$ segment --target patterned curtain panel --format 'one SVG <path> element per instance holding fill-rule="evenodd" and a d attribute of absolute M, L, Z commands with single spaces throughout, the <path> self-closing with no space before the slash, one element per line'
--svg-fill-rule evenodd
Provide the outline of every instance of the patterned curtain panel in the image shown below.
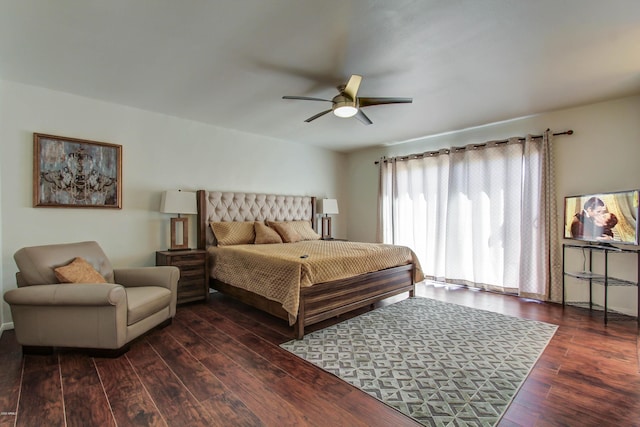
<path fill-rule="evenodd" d="M 547 198 L 549 180 L 547 163 L 548 135 L 543 139 L 526 138 L 524 143 L 517 138 L 428 153 L 403 160 L 393 159 L 380 161 L 379 216 L 379 235 L 382 242 L 409 246 L 416 252 L 427 277 L 436 280 L 511 293 L 544 300 L 548 298 L 551 280 L 549 248 L 552 241 L 557 241 L 557 234 L 550 239 L 552 229 L 547 213 L 551 207 L 555 210 L 555 197 Z"/>
<path fill-rule="evenodd" d="M 545 206 L 541 210 L 540 214 L 546 221 L 546 234 L 545 238 L 546 244 L 544 253 L 548 256 L 545 263 L 547 274 L 547 281 L 545 290 L 545 294 L 550 301 L 558 302 L 562 302 L 562 251 L 559 236 L 563 235 L 558 221 L 557 198 L 555 178 L 555 163 L 552 149 L 553 133 L 549 128 L 544 132 L 541 144 L 543 169 L 542 176 L 545 202 Z"/>

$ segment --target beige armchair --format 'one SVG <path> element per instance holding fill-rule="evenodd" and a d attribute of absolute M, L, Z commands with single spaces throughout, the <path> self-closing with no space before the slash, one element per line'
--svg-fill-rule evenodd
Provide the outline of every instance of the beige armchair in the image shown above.
<path fill-rule="evenodd" d="M 10 306 L 17 340 L 23 347 L 23 353 L 39 353 L 52 351 L 53 347 L 69 347 L 93 350 L 101 349 L 99 355 L 114 356 L 126 352 L 132 340 L 155 327 L 170 324 L 176 310 L 177 284 L 180 275 L 179 268 L 170 266 L 115 269 L 96 241 L 29 247 L 18 250 L 14 256 L 19 271 L 16 275 L 18 288 L 7 291 L 3 297 Z M 77 257 L 83 257 L 108 283 L 59 283 L 54 269 L 68 265 Z"/>

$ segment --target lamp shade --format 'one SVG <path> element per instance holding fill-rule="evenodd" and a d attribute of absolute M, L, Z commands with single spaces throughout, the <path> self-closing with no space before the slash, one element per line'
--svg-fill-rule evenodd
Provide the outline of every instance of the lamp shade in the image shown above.
<path fill-rule="evenodd" d="M 338 204 L 336 199 L 319 199 L 317 203 L 317 213 L 322 214 L 339 214 Z"/>
<path fill-rule="evenodd" d="M 179 190 L 168 190 L 163 193 L 161 201 L 160 212 L 164 213 L 183 214 L 196 214 L 197 212 L 196 192 L 186 192 Z"/>

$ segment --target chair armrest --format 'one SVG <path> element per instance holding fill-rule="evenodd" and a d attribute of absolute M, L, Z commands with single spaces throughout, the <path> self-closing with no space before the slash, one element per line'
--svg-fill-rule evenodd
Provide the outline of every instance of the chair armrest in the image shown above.
<path fill-rule="evenodd" d="M 174 266 L 157 266 L 155 267 L 146 267 L 130 268 L 114 269 L 114 278 L 115 282 L 125 287 L 148 286 L 160 286 L 172 290 L 177 289 L 177 283 L 180 277 L 180 269 Z"/>
<path fill-rule="evenodd" d="M 60 284 L 38 285 L 30 286 L 9 290 L 4 295 L 4 300 L 11 305 L 38 306 L 115 306 L 121 304 L 126 304 L 126 293 L 123 287 L 119 285 L 106 283 L 107 284 Z"/>

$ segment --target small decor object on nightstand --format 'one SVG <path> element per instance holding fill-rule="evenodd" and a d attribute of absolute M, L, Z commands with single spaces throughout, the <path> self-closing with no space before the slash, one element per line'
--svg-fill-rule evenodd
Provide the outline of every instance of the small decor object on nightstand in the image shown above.
<path fill-rule="evenodd" d="M 317 203 L 317 212 L 320 214 L 325 214 L 322 218 L 322 224 L 321 231 L 322 239 L 329 240 L 332 238 L 331 233 L 331 218 L 327 215 L 334 214 L 339 214 L 337 199 L 319 199 Z"/>
<path fill-rule="evenodd" d="M 182 250 L 189 249 L 188 242 L 188 217 L 180 218 L 180 214 L 196 214 L 197 210 L 196 193 L 192 192 L 184 192 L 180 190 L 170 190 L 163 193 L 159 212 L 166 213 L 178 214 L 178 218 L 171 218 L 171 245 L 169 250 Z M 178 225 L 182 224 L 181 230 Z"/>

